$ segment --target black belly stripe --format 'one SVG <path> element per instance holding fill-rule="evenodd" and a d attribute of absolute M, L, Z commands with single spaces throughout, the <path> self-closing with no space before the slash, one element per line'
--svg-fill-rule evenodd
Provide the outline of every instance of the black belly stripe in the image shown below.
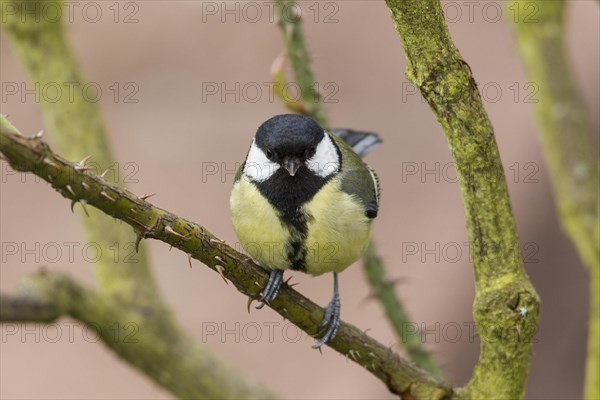
<path fill-rule="evenodd" d="M 313 217 L 302 210 L 302 206 L 313 198 L 316 193 L 328 182 L 331 177 L 323 178 L 312 173 L 306 166 L 302 166 L 292 178 L 283 168 L 279 168 L 270 178 L 262 182 L 254 182 L 260 192 L 279 213 L 279 219 L 291 232 L 291 239 L 285 245 L 286 255 L 292 270 L 306 271 L 306 258 L 308 251 L 306 247 L 306 241 L 308 230 L 308 221 Z"/>
<path fill-rule="evenodd" d="M 306 237 L 301 239 L 295 240 L 294 239 L 290 240 L 288 247 L 287 257 L 290 262 L 292 270 L 302 271 L 306 271 L 306 256 L 307 250 L 305 245 L 305 241 Z"/>

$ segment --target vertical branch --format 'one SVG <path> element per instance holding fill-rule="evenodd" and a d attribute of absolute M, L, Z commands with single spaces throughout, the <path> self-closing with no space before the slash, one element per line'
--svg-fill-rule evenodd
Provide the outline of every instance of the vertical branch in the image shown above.
<path fill-rule="evenodd" d="M 519 49 L 530 78 L 539 85 L 540 98 L 536 107 L 540 139 L 549 170 L 559 217 L 563 228 L 577 249 L 580 256 L 589 269 L 590 277 L 590 313 L 585 393 L 587 399 L 600 399 L 600 228 L 598 223 L 599 213 L 599 162 L 585 105 L 568 58 L 565 43 L 565 14 L 566 2 L 562 0 L 554 1 L 510 1 L 509 6 L 515 13 L 514 25 Z M 538 11 L 530 18 L 523 18 L 524 7 Z"/>
<path fill-rule="evenodd" d="M 588 337 L 585 385 L 584 388 L 584 397 L 587 399 L 596 399 L 600 398 L 600 268 L 597 264 L 590 269 L 590 301 Z"/>
<path fill-rule="evenodd" d="M 453 43 L 447 28 L 439 0 L 386 0 L 407 58 L 407 77 L 417 86 L 441 125 L 457 168 L 472 255 L 476 286 L 476 296 L 474 304 L 474 318 L 482 335 L 480 356 L 472 378 L 464 390 L 470 398 L 523 398 L 529 368 L 532 343 L 530 339 L 536 330 L 539 318 L 539 299 L 522 266 L 518 237 L 508 195 L 507 186 L 491 122 L 485 110 L 470 69 Z"/>
<path fill-rule="evenodd" d="M 62 10 L 62 0 L 18 0 L 2 6 L 2 26 L 15 51 L 25 68 L 31 82 L 38 91 L 45 124 L 52 135 L 60 152 L 70 160 L 79 160 L 91 155 L 90 160 L 103 171 L 111 168 L 105 179 L 121 183 L 122 171 L 112 152 L 98 103 L 90 101 L 82 89 L 88 83 L 82 75 L 68 43 L 64 25 L 61 20 L 46 18 L 43 10 L 52 9 Z M 156 305 L 155 295 L 157 288 L 149 268 L 147 252 L 141 247 L 133 262 L 125 263 L 113 257 L 102 257 L 94 264 L 101 291 L 127 298 L 135 291 L 137 300 Z M 130 229 L 103 218 L 96 210 L 91 210 L 89 219 L 81 212 L 88 242 L 96 243 L 106 250 L 118 246 L 118 254 L 129 254 L 136 237 Z M 58 101 L 48 101 L 39 88 L 58 86 L 62 88 L 69 88 L 69 95 L 59 96 Z"/>
<path fill-rule="evenodd" d="M 287 57 L 290 61 L 294 75 L 300 91 L 302 103 L 301 109 L 302 113 L 309 116 L 314 119 L 323 127 L 328 127 L 326 112 L 317 89 L 317 85 L 310 67 L 310 57 L 306 46 L 302 29 L 301 18 L 301 14 L 299 6 L 294 0 L 277 0 L 278 24 L 281 29 L 285 44 Z"/>
<path fill-rule="evenodd" d="M 313 118 L 323 126 L 328 127 L 326 111 L 316 89 L 316 83 L 310 65 L 310 59 L 302 31 L 300 6 L 293 0 L 277 0 L 279 23 L 285 43 L 287 57 L 291 62 L 294 77 L 302 93 L 302 103 L 300 107 L 287 101 L 284 96 L 280 96 L 288 108 Z M 422 368 L 436 376 L 442 376 L 441 371 L 430 354 L 422 345 L 418 331 L 405 335 L 406 327 L 409 323 L 409 319 L 394 291 L 393 287 L 389 286 L 385 280 L 384 267 L 375 250 L 372 241 L 364 258 L 364 266 L 367 280 L 376 296 L 381 303 L 385 313 L 389 320 L 401 345 L 405 347 L 414 362 Z M 280 86 L 283 84 L 282 71 L 276 69 L 275 74 Z M 282 64 L 277 67 L 282 68 Z"/>

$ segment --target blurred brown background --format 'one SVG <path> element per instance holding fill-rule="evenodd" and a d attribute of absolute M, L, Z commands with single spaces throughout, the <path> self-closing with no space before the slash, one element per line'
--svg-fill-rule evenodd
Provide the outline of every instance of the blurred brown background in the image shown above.
<path fill-rule="evenodd" d="M 157 193 L 152 203 L 201 223 L 231 244 L 236 241 L 229 219 L 228 200 L 234 174 L 219 175 L 223 166 L 231 172 L 243 158 L 258 124 L 285 109 L 268 92 L 270 62 L 283 50 L 281 36 L 271 17 L 272 2 L 235 3 L 183 1 L 140 1 L 119 3 L 97 1 L 91 10 L 76 1 L 67 31 L 86 78 L 102 90 L 100 103 L 121 168 L 133 193 Z M 404 54 L 383 1 L 302 2 L 306 34 L 319 87 L 327 97 L 331 126 L 378 131 L 386 143 L 367 158 L 382 178 L 383 203 L 374 234 L 391 277 L 404 278 L 397 288 L 416 325 L 429 330 L 424 339 L 444 368 L 450 381 L 460 386 L 467 381 L 478 354 L 478 339 L 470 337 L 472 323 L 473 275 L 469 261 L 464 216 L 450 156 L 440 128 L 419 96 L 406 84 Z M 508 20 L 513 17 L 500 2 L 448 2 L 444 2 L 454 40 L 471 67 L 484 95 L 503 159 L 527 269 L 543 301 L 542 319 L 534 348 L 527 397 L 534 399 L 578 399 L 582 394 L 587 325 L 587 272 L 559 227 L 534 122 L 533 103 L 541 94 L 525 76 Z M 322 399 L 347 398 L 353 399 L 392 398 L 383 385 L 366 371 L 327 348 L 322 355 L 310 348 L 313 341 L 268 309 L 246 313 L 246 299 L 197 261 L 190 271 L 185 255 L 159 242 L 149 242 L 154 270 L 166 299 L 185 328 L 223 358 L 270 386 L 284 398 Z M 96 342 L 94 334 L 72 321 L 62 320 L 52 327 L 1 325 L 0 397 L 8 399 L 55 398 L 167 398 L 171 396 Z M 63 270 L 92 285 L 94 249 L 86 248 L 78 218 L 72 215 L 67 202 L 46 184 L 28 176 L 16 175 L 2 162 L 1 217 L 2 266 L 0 290 L 14 290 L 20 278 L 37 270 L 40 265 Z M 568 46 L 597 137 L 599 124 L 599 7 L 596 1 L 570 1 Z M 23 95 L 23 89 L 33 89 L 5 36 L 0 38 L 2 110 L 23 133 L 32 134 L 45 127 L 34 95 Z M 383 343 L 399 348 L 379 306 L 371 299 L 359 264 L 341 274 L 342 318 L 366 330 Z M 331 277 L 312 279 L 295 273 L 298 290 L 324 305 L 330 297 Z M 6 83 L 19 85 L 18 94 L 8 94 Z"/>

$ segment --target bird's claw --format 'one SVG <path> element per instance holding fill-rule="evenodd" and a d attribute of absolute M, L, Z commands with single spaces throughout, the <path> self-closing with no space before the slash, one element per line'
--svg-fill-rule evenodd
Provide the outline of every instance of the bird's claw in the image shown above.
<path fill-rule="evenodd" d="M 323 319 L 320 325 L 320 329 L 318 333 L 319 335 L 323 330 L 323 328 L 327 328 L 321 338 L 312 348 L 318 349 L 325 344 L 334 338 L 338 330 L 340 323 L 340 310 L 341 308 L 340 303 L 339 296 L 335 296 L 332 300 L 328 305 Z"/>
<path fill-rule="evenodd" d="M 338 290 L 337 277 L 337 273 L 334 277 L 334 292 L 333 297 L 326 307 L 325 313 L 322 321 L 319 326 L 319 330 L 316 335 L 320 335 L 325 327 L 326 329 L 320 340 L 314 345 L 312 347 L 320 350 L 321 346 L 333 339 L 336 335 L 340 324 L 341 304 Z"/>
<path fill-rule="evenodd" d="M 259 303 L 256 307 L 256 309 L 260 309 L 264 307 L 265 304 L 268 304 L 275 299 L 280 290 L 281 286 L 283 282 L 283 270 L 274 270 L 271 271 L 268 282 L 263 291 L 259 300 Z"/>

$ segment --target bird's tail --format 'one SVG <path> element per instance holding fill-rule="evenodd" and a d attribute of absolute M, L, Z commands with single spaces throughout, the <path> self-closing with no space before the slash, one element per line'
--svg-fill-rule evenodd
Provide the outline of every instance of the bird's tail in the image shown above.
<path fill-rule="evenodd" d="M 349 130 L 351 129 L 334 129 L 330 132 L 344 141 L 351 146 L 354 151 L 362 158 L 370 152 L 382 142 L 381 138 L 376 134 L 368 132 Z"/>

